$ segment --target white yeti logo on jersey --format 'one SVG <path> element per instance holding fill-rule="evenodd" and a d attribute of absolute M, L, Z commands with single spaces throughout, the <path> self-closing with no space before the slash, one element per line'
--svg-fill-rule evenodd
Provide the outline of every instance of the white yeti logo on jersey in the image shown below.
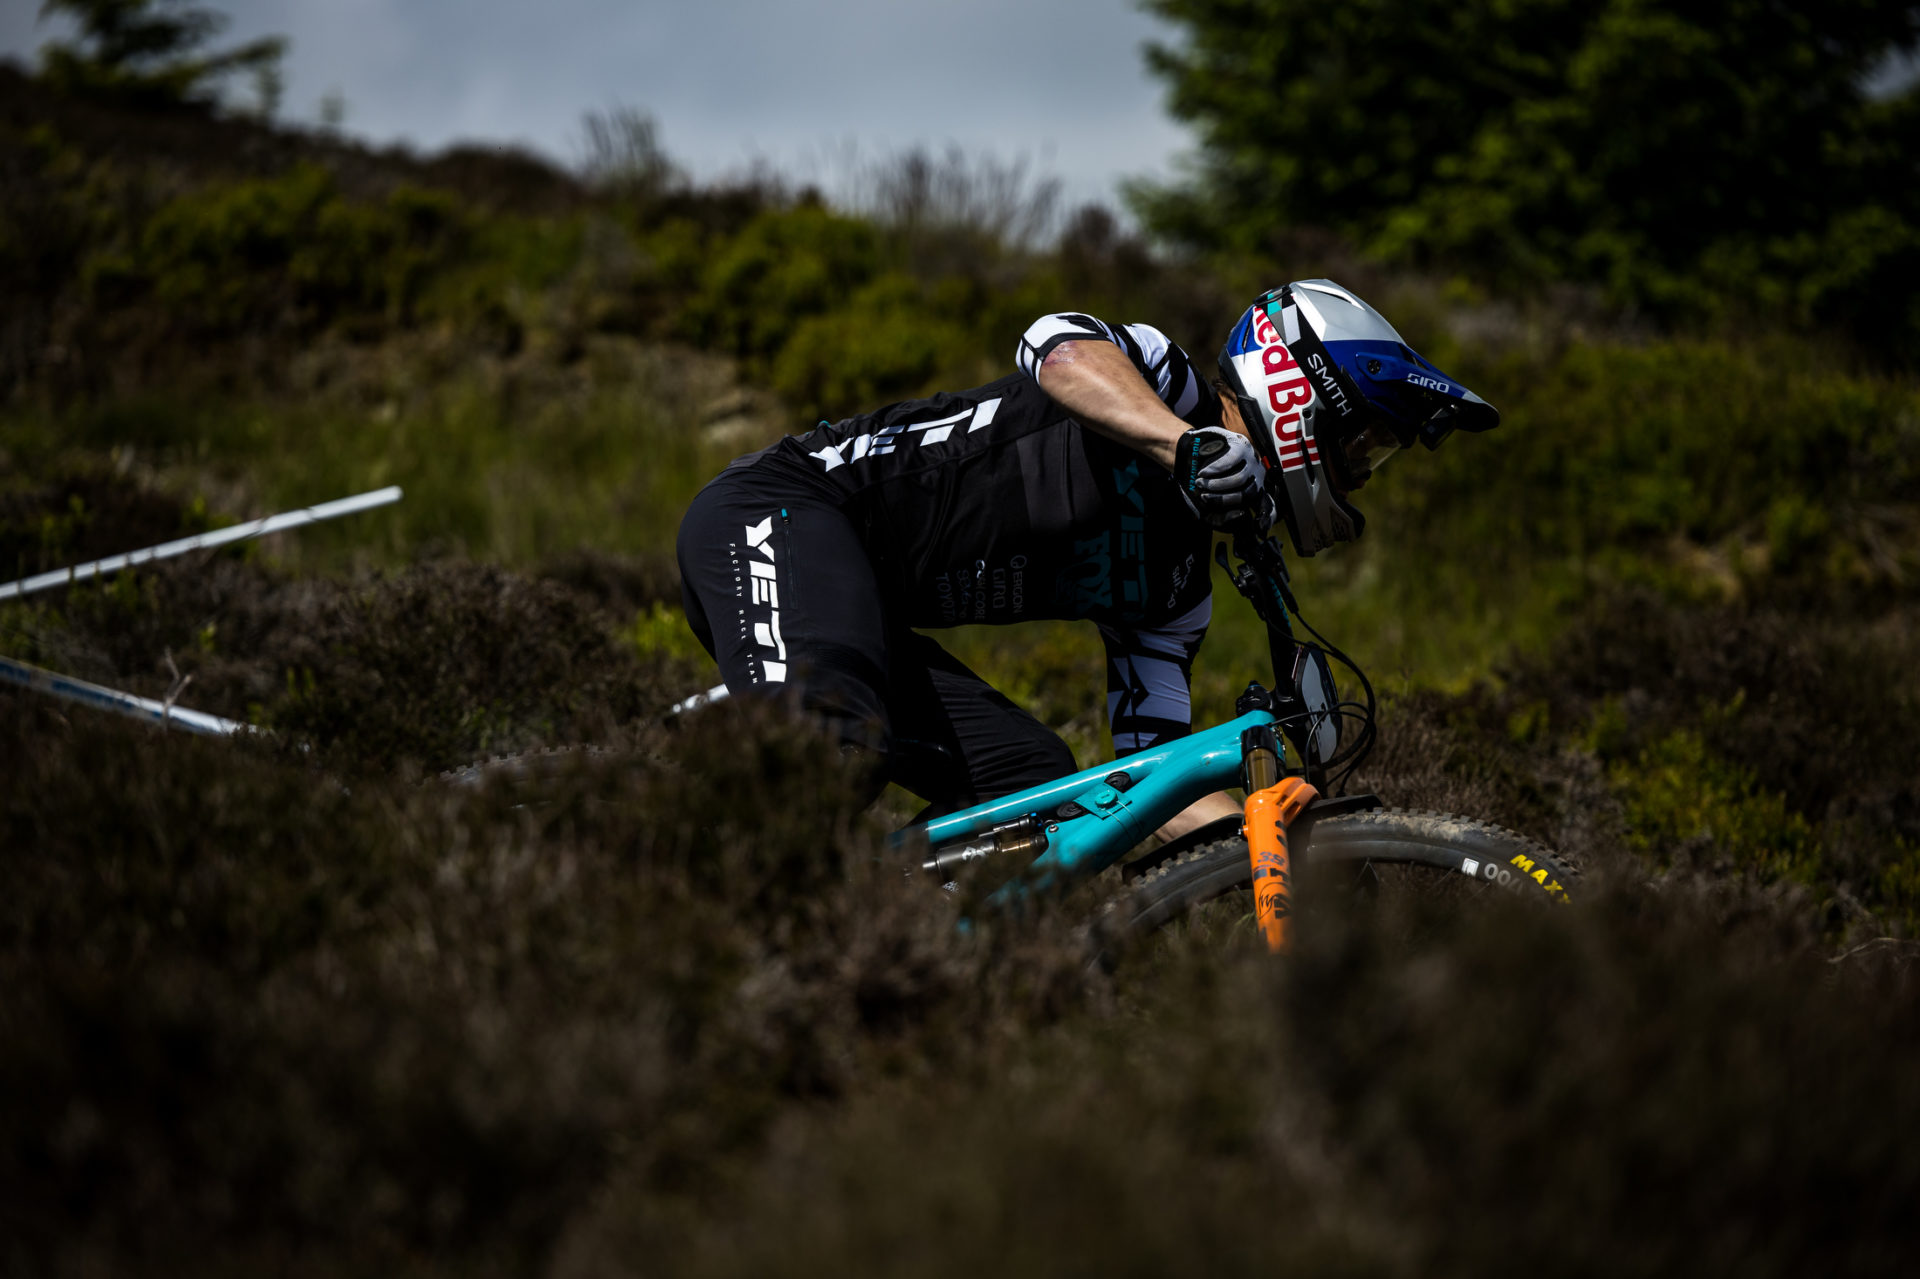
<path fill-rule="evenodd" d="M 923 446 L 942 443 L 949 438 L 958 423 L 968 419 L 967 432 L 971 433 L 992 424 L 1002 399 L 997 397 L 947 417 L 921 423 L 897 424 L 812 451 L 809 455 L 821 461 L 826 471 L 831 471 L 842 465 L 872 456 L 877 457 L 892 453 L 907 441 Z M 919 434 L 918 441 L 908 441 L 907 436 Z"/>
<path fill-rule="evenodd" d="M 770 607 L 770 620 L 754 622 L 755 643 L 764 648 L 774 650 L 778 660 L 761 659 L 766 682 L 785 682 L 787 668 L 785 643 L 781 633 L 780 606 L 775 568 L 777 563 L 774 545 L 770 540 L 772 515 L 745 529 L 749 549 L 763 552 L 767 559 L 749 558 L 752 603 Z"/>

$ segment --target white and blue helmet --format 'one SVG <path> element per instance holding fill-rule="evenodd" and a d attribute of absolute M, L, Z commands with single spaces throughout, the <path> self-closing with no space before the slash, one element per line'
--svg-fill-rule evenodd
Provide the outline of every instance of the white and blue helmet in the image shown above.
<path fill-rule="evenodd" d="M 1499 425 L 1498 410 L 1414 352 L 1383 316 L 1352 292 L 1327 279 L 1296 281 L 1262 295 L 1235 325 L 1218 360 L 1224 380 L 1239 402 L 1244 422 L 1267 468 L 1266 489 L 1302 556 L 1360 536 L 1365 520 L 1347 499 L 1392 454 L 1419 441 L 1433 450 L 1455 429 L 1480 432 Z"/>

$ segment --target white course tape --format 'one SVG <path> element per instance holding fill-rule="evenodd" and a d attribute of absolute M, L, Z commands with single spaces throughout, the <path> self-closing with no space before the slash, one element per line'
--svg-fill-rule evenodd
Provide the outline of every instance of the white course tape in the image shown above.
<path fill-rule="evenodd" d="M 0 657 L 0 681 L 99 709 L 205 735 L 222 736 L 253 731 L 250 725 L 115 690 L 52 672 L 10 658 Z"/>
<path fill-rule="evenodd" d="M 731 693 L 723 682 L 702 693 L 697 693 L 675 704 L 668 712 L 668 716 L 676 716 L 727 699 Z"/>
<path fill-rule="evenodd" d="M 133 565 L 183 554 L 193 550 L 231 543 L 350 514 L 399 501 L 403 492 L 397 485 L 197 535 L 63 569 L 55 570 L 0 585 L 0 600 L 119 571 Z"/>

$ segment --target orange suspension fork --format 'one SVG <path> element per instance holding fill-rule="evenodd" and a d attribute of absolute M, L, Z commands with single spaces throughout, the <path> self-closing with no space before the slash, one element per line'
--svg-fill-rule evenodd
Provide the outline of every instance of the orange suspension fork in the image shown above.
<path fill-rule="evenodd" d="M 1315 788 L 1298 776 L 1287 776 L 1262 789 L 1251 791 L 1246 798 L 1244 832 L 1249 847 L 1257 923 L 1272 953 L 1285 949 L 1290 912 L 1291 868 L 1286 828 L 1318 794 Z"/>

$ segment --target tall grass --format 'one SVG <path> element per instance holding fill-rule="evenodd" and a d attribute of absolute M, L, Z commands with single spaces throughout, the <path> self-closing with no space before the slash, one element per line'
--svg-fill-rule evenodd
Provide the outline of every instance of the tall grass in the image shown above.
<path fill-rule="evenodd" d="M 14 456 L 29 470 L 52 474 L 102 458 L 173 492 L 200 495 L 222 511 L 251 517 L 393 483 L 407 494 L 396 509 L 334 526 L 320 526 L 275 543 L 274 555 L 293 565 L 404 564 L 421 553 L 457 553 L 520 566 L 584 547 L 625 554 L 670 548 L 680 512 L 694 491 L 735 452 L 778 435 L 768 404 L 737 392 L 725 361 L 606 337 L 571 366 L 455 355 L 436 375 L 434 353 L 419 346 L 366 353 L 342 348 L 310 357 L 310 395 L 213 396 L 155 391 L 59 414 L 17 409 L 0 421 Z"/>

